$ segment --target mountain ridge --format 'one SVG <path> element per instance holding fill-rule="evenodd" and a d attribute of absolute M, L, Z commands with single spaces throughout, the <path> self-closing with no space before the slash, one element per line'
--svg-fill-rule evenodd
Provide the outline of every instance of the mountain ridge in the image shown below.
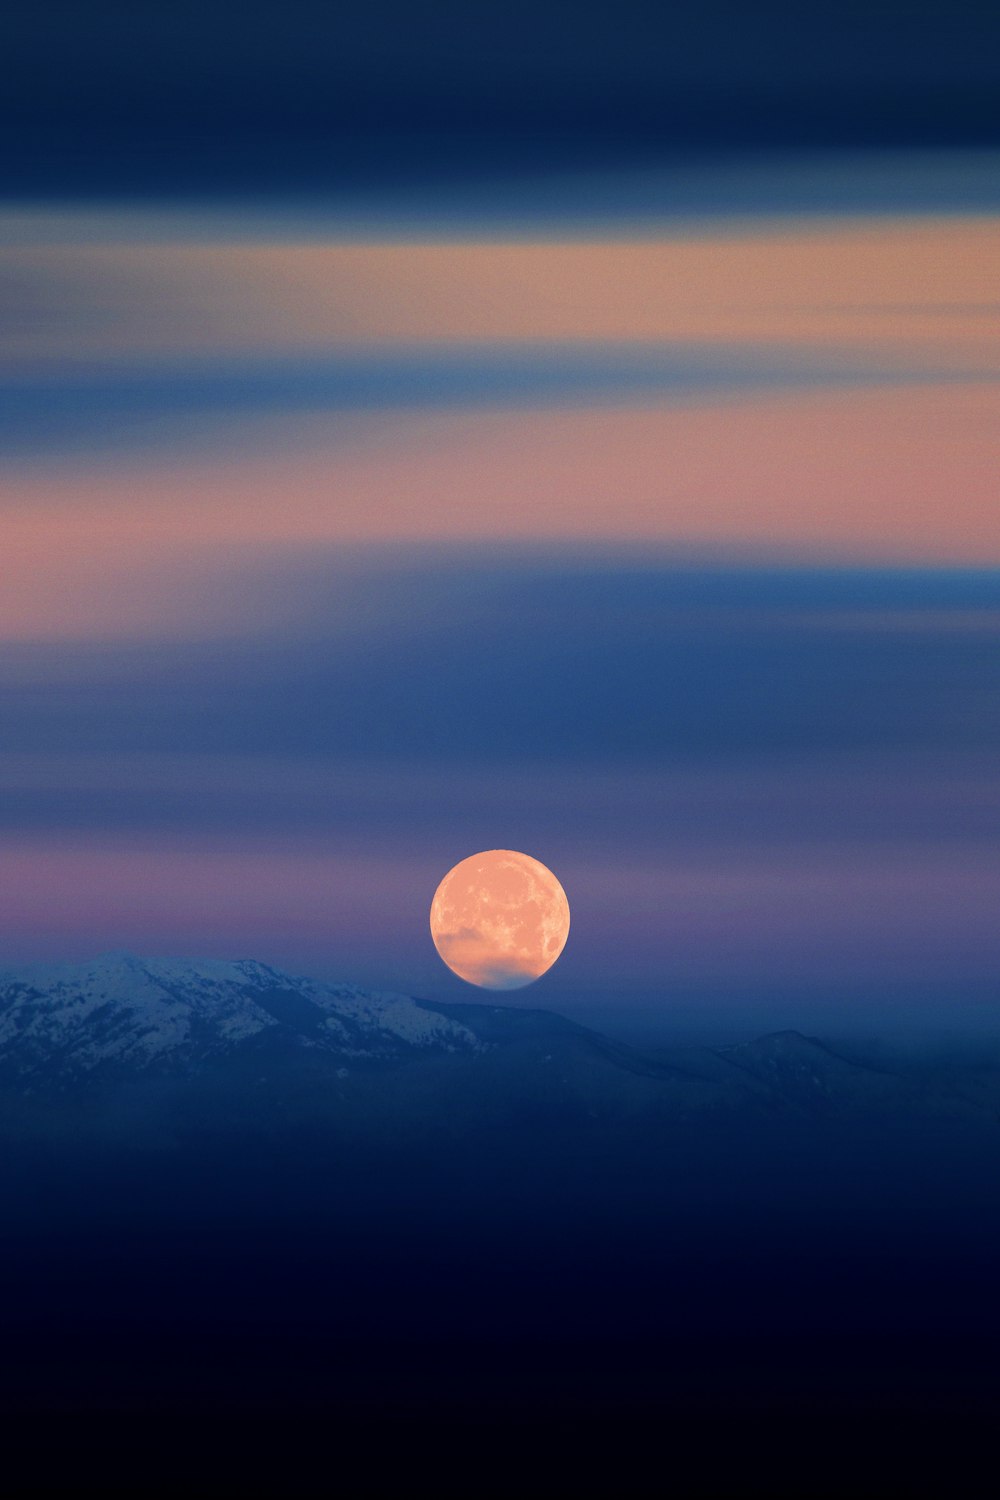
<path fill-rule="evenodd" d="M 487 1003 L 445 1002 L 293 975 L 257 960 L 150 958 L 115 950 L 86 963 L 38 965 L 0 972 L 0 1088 L 5 1126 L 15 1129 L 28 1101 L 77 1101 L 91 1119 L 101 1099 L 120 1112 L 123 1099 L 138 1122 L 157 1111 L 193 1130 L 224 1115 L 230 1129 L 276 1128 L 291 1119 L 370 1131 L 431 1123 L 453 1132 L 483 1124 L 584 1126 L 721 1120 L 748 1113 L 764 1118 L 891 1120 L 916 1113 L 993 1122 L 1000 1120 L 1000 1077 L 996 1070 L 945 1068 L 922 1072 L 846 1054 L 821 1038 L 788 1029 L 727 1046 L 646 1050 L 616 1040 L 549 1010 Z"/>
<path fill-rule="evenodd" d="M 475 1050 L 482 1045 L 466 1027 L 414 1004 L 410 997 L 289 975 L 257 960 L 200 960 L 145 958 L 116 950 L 87 963 L 28 966 L 0 974 L 0 1072 L 15 1073 L 41 1066 L 65 1076 L 77 1078 L 116 1066 L 137 1069 L 174 1064 L 195 1064 L 225 1055 L 254 1040 L 283 1040 L 302 1047 L 313 1046 L 352 1061 L 390 1060 L 414 1049 Z"/>

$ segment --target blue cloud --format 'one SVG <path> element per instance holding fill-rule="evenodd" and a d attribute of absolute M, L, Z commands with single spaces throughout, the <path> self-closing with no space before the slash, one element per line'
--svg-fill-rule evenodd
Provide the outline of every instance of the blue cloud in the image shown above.
<path fill-rule="evenodd" d="M 253 443 L 255 422 L 262 416 L 394 409 L 536 408 L 547 405 L 609 405 L 687 401 L 713 394 L 810 387 L 852 387 L 961 379 L 961 373 L 882 366 L 875 360 L 837 351 L 764 345 L 707 347 L 703 345 L 591 345 L 572 343 L 519 347 L 488 345 L 342 354 L 332 357 L 225 360 L 131 365 L 111 362 L 33 377 L 10 370 L 0 405 L 0 446 L 13 457 L 50 459 L 60 453 L 171 446 L 194 437 L 203 442 L 231 443 L 234 424 Z"/>
<path fill-rule="evenodd" d="M 1000 750 L 1000 705 L 995 686 L 1000 573 L 684 567 L 622 561 L 496 561 L 464 554 L 406 565 L 373 561 L 357 586 L 386 607 L 351 629 L 344 625 L 336 559 L 319 557 L 285 574 L 303 602 L 304 625 L 239 641 L 10 647 L 0 677 L 7 753 L 81 752 L 284 756 L 386 763 L 628 765 L 636 768 L 774 756 L 878 751 Z"/>

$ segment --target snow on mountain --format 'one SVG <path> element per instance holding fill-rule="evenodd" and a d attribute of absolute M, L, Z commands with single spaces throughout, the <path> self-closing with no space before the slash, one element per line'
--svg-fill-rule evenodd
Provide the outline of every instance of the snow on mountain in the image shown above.
<path fill-rule="evenodd" d="M 680 1048 L 645 1054 L 549 1012 L 501 1006 L 441 1004 L 289 975 L 260 962 L 139 958 L 127 953 L 109 953 L 89 963 L 30 967 L 0 974 L 0 1106 L 8 1107 L 7 1126 L 16 1125 L 10 1102 L 32 1094 L 51 1099 L 86 1081 L 115 1084 L 156 1076 L 186 1087 L 208 1085 L 221 1110 L 230 1090 L 266 1088 L 275 1108 L 309 1114 L 349 1097 L 364 1119 L 437 1117 L 444 1106 L 448 1118 L 548 1118 L 561 1111 L 578 1120 L 644 1118 L 682 1121 L 726 1115 L 733 1110 L 808 1117 L 885 1118 L 920 1113 L 995 1121 L 1000 1111 L 1000 1071 L 977 1068 L 914 1069 L 852 1057 L 822 1041 L 790 1030 L 731 1046 Z M 475 1066 L 440 1069 L 437 1059 L 471 1060 Z M 388 1067 L 420 1059 L 434 1063 L 429 1068 Z M 246 1118 L 245 1098 L 234 1113 Z"/>
<path fill-rule="evenodd" d="M 374 992 L 288 975 L 256 961 L 142 959 L 127 953 L 110 953 L 82 965 L 33 966 L 0 974 L 0 1072 L 16 1076 L 40 1072 L 79 1077 L 113 1065 L 136 1069 L 193 1064 L 273 1042 L 335 1054 L 347 1061 L 393 1060 L 430 1052 L 480 1052 L 484 1044 L 465 1026 L 402 995 Z"/>

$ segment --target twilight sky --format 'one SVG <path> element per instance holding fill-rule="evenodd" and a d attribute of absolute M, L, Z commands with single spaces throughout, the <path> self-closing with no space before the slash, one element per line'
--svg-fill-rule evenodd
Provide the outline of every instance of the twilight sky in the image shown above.
<path fill-rule="evenodd" d="M 340 977 L 457 998 L 426 930 L 430 896 L 450 865 L 484 847 L 522 848 L 554 869 L 572 903 L 573 935 L 556 969 L 513 1000 L 631 1027 L 750 1030 L 769 1023 L 860 1030 L 891 1015 L 958 1025 L 993 1015 L 1000 961 L 1000 503 L 1000 171 L 993 65 L 1000 24 L 980 6 L 699 7 L 561 7 L 373 6 L 337 13 L 300 2 L 282 7 L 127 7 L 15 6 L 0 221 L 0 961 L 88 955 L 107 947 L 262 958 Z"/>

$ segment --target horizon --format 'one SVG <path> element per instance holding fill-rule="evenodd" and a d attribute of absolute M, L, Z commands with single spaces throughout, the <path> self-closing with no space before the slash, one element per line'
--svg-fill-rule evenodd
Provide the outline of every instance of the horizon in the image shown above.
<path fill-rule="evenodd" d="M 899 1056 L 975 1057 L 984 1062 L 993 1051 L 1000 1060 L 1000 995 L 991 983 L 951 997 L 948 1011 L 935 1004 L 934 988 L 909 990 L 909 999 L 919 995 L 919 1003 L 904 1006 L 895 990 L 855 992 L 847 1009 L 842 988 L 818 996 L 814 985 L 805 1007 L 796 991 L 775 995 L 772 990 L 755 992 L 750 1007 L 745 994 L 737 994 L 729 1007 L 705 1006 L 706 996 L 688 986 L 664 1005 L 662 995 L 633 997 L 624 1005 L 621 996 L 580 998 L 563 992 L 553 996 L 538 979 L 517 992 L 480 990 L 443 972 L 440 982 L 423 988 L 378 982 L 377 977 L 360 978 L 331 967 L 287 965 L 249 953 L 139 953 L 127 948 L 0 964 L 0 977 L 51 971 L 77 972 L 116 962 L 201 966 L 254 964 L 288 977 L 379 995 L 400 995 L 421 1004 L 535 1011 L 559 1016 L 637 1049 L 676 1046 L 687 1048 L 726 1046 L 792 1034 L 833 1046 L 889 1047 Z"/>

